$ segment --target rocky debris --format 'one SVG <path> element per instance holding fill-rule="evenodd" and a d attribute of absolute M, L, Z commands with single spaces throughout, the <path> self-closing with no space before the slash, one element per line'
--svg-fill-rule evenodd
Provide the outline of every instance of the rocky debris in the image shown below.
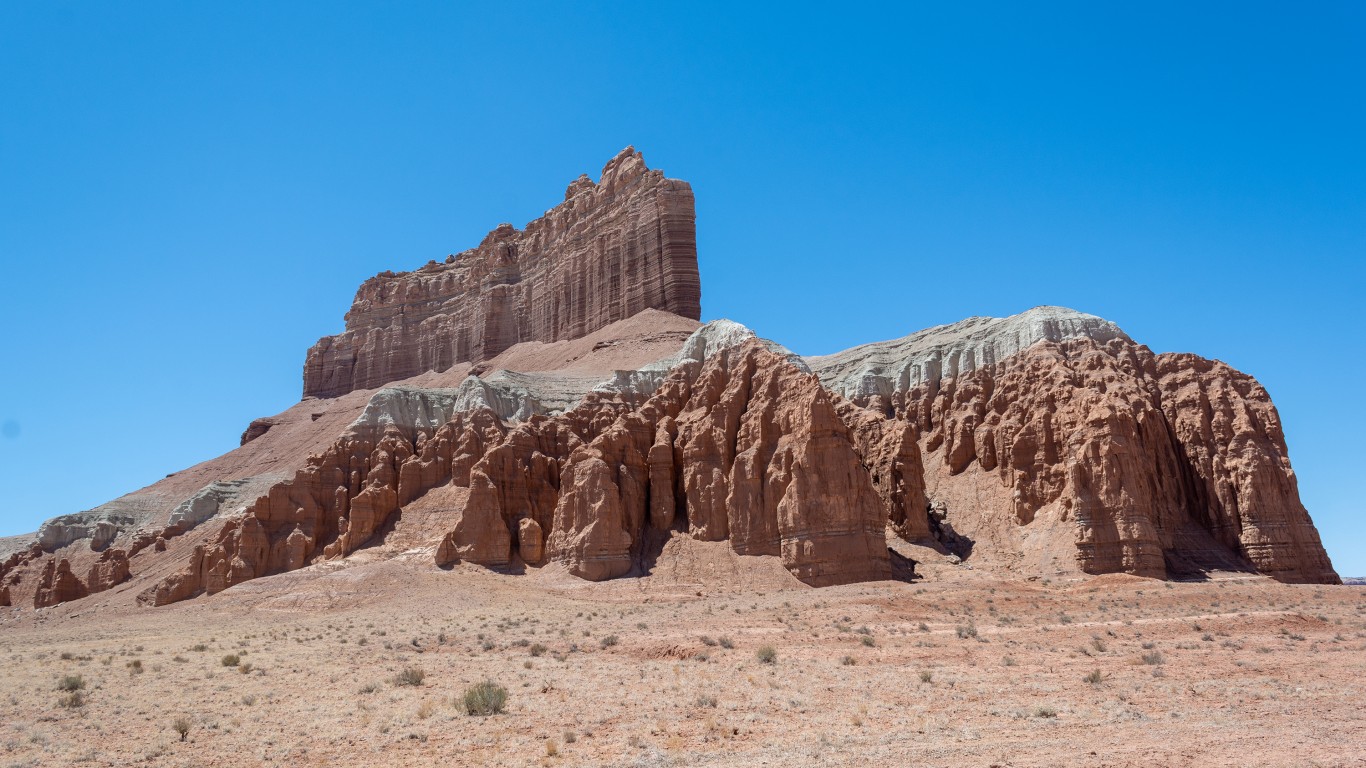
<path fill-rule="evenodd" d="M 519 231 L 506 223 L 493 230 L 477 248 L 409 273 L 384 272 L 360 287 L 341 335 L 323 338 L 309 351 L 304 372 L 305 397 L 332 397 L 357 389 L 374 388 L 427 371 L 442 371 L 461 361 L 478 362 L 492 358 L 518 342 L 574 339 L 651 307 L 695 319 L 700 316 L 700 284 L 696 259 L 694 202 L 690 185 L 647 168 L 639 152 L 629 147 L 606 164 L 598 185 L 583 177 L 571 184 L 565 201 Z"/>

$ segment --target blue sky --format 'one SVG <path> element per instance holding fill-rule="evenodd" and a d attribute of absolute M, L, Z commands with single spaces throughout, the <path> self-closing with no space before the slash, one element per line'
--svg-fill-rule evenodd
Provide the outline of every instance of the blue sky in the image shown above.
<path fill-rule="evenodd" d="M 358 4 L 0 3 L 0 315 L 6 346 L 0 383 L 0 535 L 32 531 L 46 517 L 85 509 L 232 448 L 247 422 L 297 401 L 305 348 L 337 330 L 360 280 L 384 269 L 408 269 L 472 246 L 499 221 L 523 225 L 559 200 L 567 182 L 633 143 L 652 165 L 695 186 L 704 317 L 737 319 L 803 353 L 823 353 L 974 315 L 1006 315 L 1040 304 L 1061 304 L 1110 318 L 1153 349 L 1216 356 L 1260 378 L 1279 405 L 1303 496 L 1341 573 L 1366 575 L 1366 534 L 1360 488 L 1366 420 L 1356 392 L 1365 377 L 1359 315 L 1366 274 L 1366 5 L 1269 3 L 787 4 L 740 10 L 729 4 Z"/>

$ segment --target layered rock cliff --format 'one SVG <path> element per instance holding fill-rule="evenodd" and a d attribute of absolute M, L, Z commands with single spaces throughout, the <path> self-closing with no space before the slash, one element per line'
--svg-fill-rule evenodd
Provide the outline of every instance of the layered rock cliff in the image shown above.
<path fill-rule="evenodd" d="M 1336 583 L 1337 579 L 1298 493 L 1277 414 L 1265 390 L 1250 377 L 1220 363 L 1189 355 L 1156 355 L 1104 320 L 1060 308 L 1046 306 L 1003 320 L 979 318 L 809 361 L 827 386 L 860 404 L 914 428 L 933 471 L 927 476 L 932 494 L 958 529 L 981 538 L 1009 561 L 1039 562 L 1030 549 L 1056 548 L 1061 538 L 1073 538 L 1077 565 L 1089 573 L 1126 572 L 1156 578 L 1214 568 L 1250 568 L 1285 581 Z M 1054 533 L 1031 544 L 1030 526 Z"/>
<path fill-rule="evenodd" d="M 1184 354 L 1155 354 L 1101 317 L 1045 306 L 1006 318 L 977 318 L 806 360 L 736 323 L 720 319 L 700 328 L 691 188 L 648 168 L 630 148 L 609 162 L 598 184 L 584 177 L 570 185 L 565 202 L 520 231 L 500 226 L 476 249 L 409 274 L 384 273 L 361 286 L 343 334 L 323 340 L 308 353 L 304 403 L 249 425 L 238 449 L 90 511 L 53 519 L 34 535 L 1 542 L 0 603 L 43 608 L 105 592 L 161 606 L 370 549 L 425 552 L 432 567 L 471 563 L 512 572 L 552 564 L 589 581 L 649 574 L 668 540 L 726 542 L 734 556 L 769 556 L 809 586 L 905 577 L 907 563 L 887 547 L 1024 574 L 1124 572 L 1157 579 L 1222 570 L 1257 572 L 1288 582 L 1338 582 L 1299 494 L 1276 408 L 1257 381 L 1217 361 Z"/>
<path fill-rule="evenodd" d="M 698 332 L 657 388 L 647 380 L 639 392 L 610 386 L 586 394 L 579 405 L 557 416 L 536 415 L 512 425 L 486 407 L 451 412 L 444 423 L 428 408 L 422 418 L 364 418 L 292 480 L 276 485 L 240 518 L 226 522 L 211 544 L 197 547 L 183 569 L 143 593 L 144 602 L 161 605 L 203 593 L 212 594 L 251 578 L 298 569 L 319 560 L 346 556 L 368 542 L 403 506 L 446 484 L 470 489 L 462 506 L 449 510 L 449 530 L 434 551 L 437 565 L 470 562 L 493 567 L 558 561 L 575 575 L 597 581 L 648 568 L 649 557 L 670 533 L 687 533 L 701 540 L 728 541 L 739 555 L 777 555 L 796 577 L 814 586 L 886 578 L 892 573 L 883 532 L 890 505 L 904 503 L 900 491 L 880 495 L 864 468 L 854 434 L 840 417 L 836 400 L 788 356 L 723 321 Z"/>
<path fill-rule="evenodd" d="M 346 317 L 346 330 L 338 336 L 325 337 L 309 350 L 304 370 L 304 397 L 333 397 L 357 389 L 374 388 L 427 371 L 443 371 L 460 361 L 477 362 L 492 358 L 518 342 L 574 339 L 647 309 L 659 309 L 694 319 L 700 318 L 700 281 L 697 268 L 694 201 L 690 185 L 647 168 L 640 153 L 628 148 L 607 163 L 597 184 L 584 175 L 567 188 L 564 202 L 520 230 L 504 223 L 487 235 L 478 247 L 407 273 L 384 272 L 362 284 Z M 269 428 L 254 424 L 242 441 Z"/>

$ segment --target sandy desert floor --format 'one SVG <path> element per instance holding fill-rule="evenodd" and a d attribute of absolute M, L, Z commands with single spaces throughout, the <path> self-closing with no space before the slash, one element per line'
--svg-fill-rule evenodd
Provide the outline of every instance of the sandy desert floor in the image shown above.
<path fill-rule="evenodd" d="M 403 558 L 314 568 L 244 584 L 220 595 L 160 609 L 105 611 L 82 602 L 43 611 L 0 609 L 0 766 L 109 765 L 226 766 L 436 765 L 635 766 L 713 765 L 1118 766 L 1193 765 L 1341 766 L 1366 764 L 1366 588 L 1280 585 L 1259 577 L 1230 574 L 1197 583 L 1169 583 L 1125 577 L 1019 580 L 943 564 L 926 567 L 922 580 L 812 589 L 799 585 L 766 558 L 733 559 L 696 543 L 671 566 L 673 575 L 588 584 L 545 568 L 522 575 L 500 575 L 469 566 L 444 572 Z M 506 712 L 488 717 L 465 714 L 464 689 L 486 679 L 507 688 Z"/>

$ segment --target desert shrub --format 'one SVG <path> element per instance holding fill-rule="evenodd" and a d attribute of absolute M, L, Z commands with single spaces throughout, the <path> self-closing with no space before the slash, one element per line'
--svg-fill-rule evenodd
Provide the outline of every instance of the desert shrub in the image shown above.
<path fill-rule="evenodd" d="M 1097 669 L 1087 674 L 1084 678 L 1084 681 L 1093 685 L 1101 683 L 1103 679 L 1102 673 Z"/>
<path fill-rule="evenodd" d="M 221 658 L 221 665 L 225 667 L 237 667 L 240 663 L 240 657 L 236 654 L 228 654 Z"/>
<path fill-rule="evenodd" d="M 1160 652 L 1155 650 L 1142 655 L 1142 662 L 1147 665 L 1160 665 L 1165 663 L 1165 659 Z"/>
<path fill-rule="evenodd" d="M 875 643 L 874 639 L 870 636 L 866 635 L 861 638 L 862 645 L 869 647 L 874 647 Z"/>
<path fill-rule="evenodd" d="M 173 721 L 172 726 L 173 730 L 179 735 L 182 742 L 186 740 L 188 734 L 191 729 L 191 723 L 189 719 L 184 717 L 178 717 Z"/>
<path fill-rule="evenodd" d="M 464 709 L 469 716 L 487 716 L 504 712 L 508 695 L 507 690 L 502 686 L 490 680 L 486 680 L 471 686 L 465 690 L 463 698 Z"/>
<path fill-rule="evenodd" d="M 1034 716 L 1040 718 L 1057 718 L 1057 712 L 1054 708 L 1046 706 L 1037 706 L 1033 711 Z"/>
<path fill-rule="evenodd" d="M 730 638 L 722 636 L 717 641 L 720 646 L 725 649 L 734 649 L 734 643 Z"/>
<path fill-rule="evenodd" d="M 534 657 L 540 657 L 548 650 L 546 646 L 539 643 L 537 643 L 530 646 L 529 653 Z"/>
<path fill-rule="evenodd" d="M 85 706 L 85 699 L 84 695 L 81 691 L 77 690 L 65 694 L 59 698 L 58 703 L 62 708 L 75 709 Z"/>
<path fill-rule="evenodd" d="M 977 628 L 971 624 L 957 626 L 955 630 L 957 635 L 961 639 L 972 638 L 976 638 L 978 634 Z"/>
<path fill-rule="evenodd" d="M 65 675 L 59 681 L 58 686 L 59 690 L 70 692 L 81 690 L 85 687 L 85 681 L 81 675 Z"/>
<path fill-rule="evenodd" d="M 856 660 L 853 656 L 847 655 L 841 658 L 841 664 L 845 666 L 852 666 L 856 664 Z"/>
<path fill-rule="evenodd" d="M 718 700 L 715 696 L 701 695 L 696 700 L 697 707 L 710 708 L 716 708 L 718 704 Z"/>
<path fill-rule="evenodd" d="M 933 673 L 929 671 L 921 671 L 919 674 L 919 678 L 922 683 L 928 683 L 932 682 L 933 677 Z"/>
<path fill-rule="evenodd" d="M 600 639 L 600 645 L 603 649 L 615 646 L 620 642 L 616 635 L 608 635 Z"/>
<path fill-rule="evenodd" d="M 208 650 L 208 646 L 202 643 L 194 645 L 190 650 L 196 652 L 203 652 Z"/>
<path fill-rule="evenodd" d="M 423 685 L 425 677 L 425 671 L 419 667 L 406 667 L 393 678 L 393 684 L 397 686 L 411 686 L 415 687 Z"/>
<path fill-rule="evenodd" d="M 712 647 L 717 645 L 717 641 L 712 638 L 708 636 L 701 636 L 700 640 L 703 644 L 707 646 Z"/>
<path fill-rule="evenodd" d="M 756 657 L 761 663 L 768 664 L 772 664 L 776 663 L 777 657 L 776 649 L 770 645 L 766 645 L 759 648 L 756 652 Z"/>

